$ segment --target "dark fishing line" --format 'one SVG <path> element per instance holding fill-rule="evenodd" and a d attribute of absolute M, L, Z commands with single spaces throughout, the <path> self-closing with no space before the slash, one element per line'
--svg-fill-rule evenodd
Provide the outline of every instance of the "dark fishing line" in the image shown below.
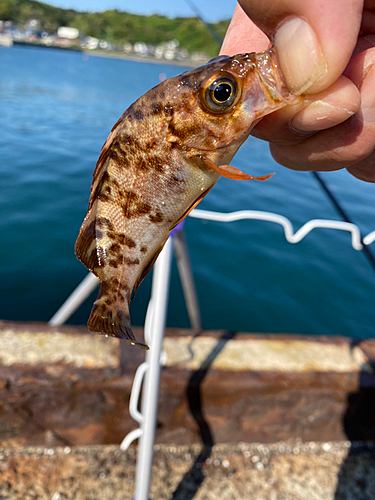
<path fill-rule="evenodd" d="M 221 45 L 223 41 L 223 39 L 218 33 L 212 24 L 208 23 L 203 17 L 201 12 L 200 12 L 198 8 L 193 1 L 194 0 L 184 0 L 186 4 L 190 7 L 200 21 L 205 25 L 212 35 L 217 42 Z"/>
<path fill-rule="evenodd" d="M 319 173 L 313 170 L 312 174 L 317 181 L 322 189 L 330 200 L 336 210 L 345 222 L 355 224 L 352 220 L 333 193 L 329 188 Z M 375 257 L 368 245 L 365 244 L 360 230 L 359 229 L 360 235 L 360 240 L 363 247 L 363 251 L 375 271 Z"/>

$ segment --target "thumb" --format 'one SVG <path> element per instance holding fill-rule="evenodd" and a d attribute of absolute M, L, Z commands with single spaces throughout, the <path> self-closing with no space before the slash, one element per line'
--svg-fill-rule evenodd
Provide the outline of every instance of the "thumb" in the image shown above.
<path fill-rule="evenodd" d="M 277 49 L 281 69 L 285 78 L 289 90 L 296 94 L 318 92 L 327 88 L 342 74 L 348 62 L 356 44 L 361 22 L 363 6 L 363 0 L 261 0 L 239 0 L 241 6 L 254 23 L 269 37 Z"/>

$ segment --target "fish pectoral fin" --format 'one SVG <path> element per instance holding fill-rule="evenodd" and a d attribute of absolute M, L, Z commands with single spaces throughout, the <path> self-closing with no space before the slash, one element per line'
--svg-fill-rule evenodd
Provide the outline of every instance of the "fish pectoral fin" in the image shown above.
<path fill-rule="evenodd" d="M 229 165 L 225 165 L 217 166 L 214 162 L 207 158 L 203 158 L 204 163 L 211 168 L 224 177 L 235 180 L 257 180 L 264 181 L 268 179 L 274 175 L 274 173 L 269 174 L 264 176 L 253 176 L 249 174 L 246 174 L 234 167 Z"/>

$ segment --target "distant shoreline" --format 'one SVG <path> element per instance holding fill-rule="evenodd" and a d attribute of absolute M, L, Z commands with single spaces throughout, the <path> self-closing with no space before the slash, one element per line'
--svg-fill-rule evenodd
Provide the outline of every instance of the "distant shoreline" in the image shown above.
<path fill-rule="evenodd" d="M 49 45 L 49 46 L 36 43 L 19 41 L 14 41 L 12 45 L 22 47 L 29 47 L 45 49 L 57 49 L 85 54 L 89 56 L 117 59 L 139 62 L 185 67 L 196 67 L 206 63 L 208 61 L 192 61 L 191 59 L 180 61 L 182 60 L 177 60 L 157 59 L 152 57 L 131 55 L 116 51 L 96 50 L 85 50 L 78 47 L 61 47 L 54 45 Z"/>
<path fill-rule="evenodd" d="M 157 59 L 152 57 L 144 56 L 145 57 L 127 55 L 127 54 L 119 52 L 108 51 L 94 50 L 82 50 L 82 52 L 91 56 L 101 57 L 108 58 L 114 58 L 132 61 L 168 65 L 184 67 L 196 67 L 206 63 L 208 61 L 197 61 L 187 60 L 181 61 L 177 60 Z"/>

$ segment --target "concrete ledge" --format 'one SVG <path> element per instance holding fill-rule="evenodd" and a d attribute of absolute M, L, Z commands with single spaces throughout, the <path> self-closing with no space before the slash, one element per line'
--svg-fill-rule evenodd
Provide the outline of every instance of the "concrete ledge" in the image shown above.
<path fill-rule="evenodd" d="M 234 333 L 222 331 L 203 331 L 198 335 L 190 330 L 168 329 L 164 344 L 168 359 L 161 376 L 159 415 L 156 443 L 185 445 L 202 442 L 273 442 L 299 439 L 303 441 L 362 440 L 375 439 L 375 340 L 357 341 L 340 337 L 313 337 Z M 28 324 L 0 322 L 0 446 L 24 446 L 28 445 L 63 446 L 118 444 L 136 425 L 129 415 L 128 405 L 132 382 L 136 368 L 144 360 L 144 352 L 124 342 L 90 333 L 83 327 L 51 327 L 45 324 Z M 136 336 L 142 339 L 142 331 L 137 328 Z"/>
<path fill-rule="evenodd" d="M 236 371 L 266 371 L 299 372 L 313 371 L 356 372 L 363 371 L 372 372 L 371 357 L 367 355 L 361 344 L 371 344 L 375 355 L 375 341 L 365 341 L 356 345 L 349 339 L 342 337 L 317 337 L 293 335 L 274 335 L 239 333 L 228 336 L 225 331 L 205 331 L 193 336 L 191 330 L 167 329 L 163 346 L 166 356 L 166 367 L 178 366 L 183 369 L 196 370 L 209 366 L 213 369 Z M 93 334 L 83 327 L 52 327 L 43 323 L 25 324 L 0 321 L 0 363 L 3 367 L 18 364 L 58 363 L 63 362 L 76 366 L 89 368 L 118 367 L 119 339 Z M 140 362 L 143 358 L 143 352 L 125 340 L 123 344 L 126 362 L 135 359 Z M 143 336 L 141 328 L 134 328 L 138 338 Z"/>
<path fill-rule="evenodd" d="M 100 335 L 90 335 L 86 332 L 80 335 L 59 331 L 54 328 L 49 329 L 41 326 L 38 330 L 30 332 L 26 325 L 20 329 L 20 324 L 17 330 L 11 327 L 0 329 L 0 343 L 1 347 L 0 362 L 1 366 L 11 366 L 19 363 L 32 365 L 50 363 L 48 364 L 63 362 L 78 367 L 95 368 L 111 367 L 115 369 L 118 365 L 118 340 L 113 338 L 106 338 Z"/>
<path fill-rule="evenodd" d="M 259 339 L 253 338 L 229 341 L 204 336 L 200 337 L 165 338 L 163 347 L 167 355 L 166 366 L 173 366 L 178 365 L 190 370 L 197 370 L 209 365 L 212 369 L 238 371 L 265 371 L 298 372 L 314 371 L 357 372 L 362 370 L 371 371 L 368 358 L 360 348 L 356 346 L 352 348 L 349 343 L 333 344 L 316 341 L 289 338 L 283 340 L 263 338 Z"/>
<path fill-rule="evenodd" d="M 196 446 L 173 446 L 157 445 L 155 449 L 150 497 L 156 500 L 242 500 L 246 499 L 267 500 L 344 500 L 375 499 L 375 450 L 372 444 L 340 442 L 310 443 L 288 442 L 267 445 L 257 444 L 216 445 L 211 452 Z M 136 453 L 133 448 L 124 453 L 116 446 L 70 447 L 66 446 L 54 448 L 30 447 L 19 450 L 0 449 L 0 495 L 3 500 L 21 500 L 37 498 L 41 500 L 130 500 L 134 493 Z"/>

